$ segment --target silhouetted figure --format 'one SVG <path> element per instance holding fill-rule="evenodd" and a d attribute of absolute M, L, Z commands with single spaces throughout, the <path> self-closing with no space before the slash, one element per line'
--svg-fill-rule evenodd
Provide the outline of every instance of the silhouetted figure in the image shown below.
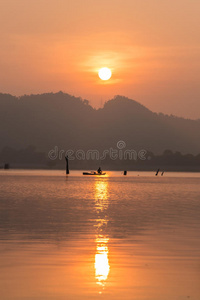
<path fill-rule="evenodd" d="M 102 173 L 102 172 L 101 168 L 99 167 L 97 171 L 99 175 L 100 174 Z"/>
<path fill-rule="evenodd" d="M 164 174 L 164 170 L 161 174 L 162 177 Z"/>
<path fill-rule="evenodd" d="M 10 167 L 9 163 L 5 163 L 4 166 L 5 171 L 6 170 L 10 169 Z"/>
<path fill-rule="evenodd" d="M 66 173 L 68 176 L 69 172 L 69 169 L 68 156 L 65 157 L 66 161 Z"/>
<path fill-rule="evenodd" d="M 157 176 L 160 170 L 161 169 L 158 169 L 155 175 L 156 176 Z"/>
<path fill-rule="evenodd" d="M 127 174 L 127 171 L 124 171 L 124 176 L 128 175 Z"/>

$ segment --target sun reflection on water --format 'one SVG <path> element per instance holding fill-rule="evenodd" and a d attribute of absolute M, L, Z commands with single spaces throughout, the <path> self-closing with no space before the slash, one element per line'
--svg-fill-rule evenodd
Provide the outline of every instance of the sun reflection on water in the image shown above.
<path fill-rule="evenodd" d="M 103 235 L 101 238 L 97 238 L 96 240 L 97 246 L 96 245 L 95 264 L 95 275 L 97 280 L 97 284 L 104 286 L 108 276 L 110 269 L 109 261 L 108 256 L 109 251 L 108 248 L 107 244 L 109 240 L 108 238 L 104 238 Z"/>
<path fill-rule="evenodd" d="M 95 207 L 98 214 L 97 222 L 95 226 L 96 228 L 97 233 L 95 242 L 96 242 L 95 265 L 95 273 L 96 283 L 104 289 L 110 270 L 109 257 L 108 258 L 109 253 L 108 242 L 109 242 L 109 238 L 106 231 L 108 220 L 106 215 L 106 211 L 108 207 L 108 182 L 100 179 L 95 182 Z M 99 291 L 100 294 L 103 291 Z"/>
<path fill-rule="evenodd" d="M 100 212 L 105 212 L 105 211 L 108 207 L 108 182 L 103 179 L 97 179 L 99 180 L 95 181 L 95 205 L 97 212 L 102 211 Z"/>

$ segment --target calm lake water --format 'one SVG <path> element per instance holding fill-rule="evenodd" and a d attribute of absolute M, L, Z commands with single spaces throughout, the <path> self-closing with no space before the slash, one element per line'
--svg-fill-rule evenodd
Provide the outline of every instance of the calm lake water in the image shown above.
<path fill-rule="evenodd" d="M 0 300 L 69 300 L 73 299 L 134 300 L 182 300 L 187 299 L 200 300 L 200 241 L 199 237 L 200 227 L 200 175 L 192 173 L 167 173 L 162 177 L 155 177 L 154 173 L 138 172 L 129 172 L 127 178 L 119 172 L 109 172 L 107 177 L 95 177 L 82 176 L 80 171 L 72 172 L 67 178 L 64 171 L 36 171 L 0 170 Z"/>

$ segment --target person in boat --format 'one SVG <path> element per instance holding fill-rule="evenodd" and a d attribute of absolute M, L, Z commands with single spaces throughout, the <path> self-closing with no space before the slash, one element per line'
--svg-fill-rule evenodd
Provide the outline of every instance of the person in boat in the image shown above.
<path fill-rule="evenodd" d="M 102 173 L 102 172 L 101 168 L 99 167 L 97 171 L 99 175 L 100 174 Z"/>

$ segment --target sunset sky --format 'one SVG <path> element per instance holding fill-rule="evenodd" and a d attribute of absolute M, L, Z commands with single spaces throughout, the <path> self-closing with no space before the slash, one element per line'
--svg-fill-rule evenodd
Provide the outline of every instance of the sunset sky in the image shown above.
<path fill-rule="evenodd" d="M 102 0 L 0 0 L 0 92 L 18 95 L 37 93 L 61 91 L 88 99 L 93 106 L 99 107 L 105 101 L 118 94 L 127 96 L 138 101 L 153 111 L 193 118 L 200 118 L 200 23 L 199 19 L 200 11 L 200 0 L 194 0 Z M 102 82 L 98 76 L 98 70 L 103 67 L 109 67 L 113 74 L 110 80 Z"/>

